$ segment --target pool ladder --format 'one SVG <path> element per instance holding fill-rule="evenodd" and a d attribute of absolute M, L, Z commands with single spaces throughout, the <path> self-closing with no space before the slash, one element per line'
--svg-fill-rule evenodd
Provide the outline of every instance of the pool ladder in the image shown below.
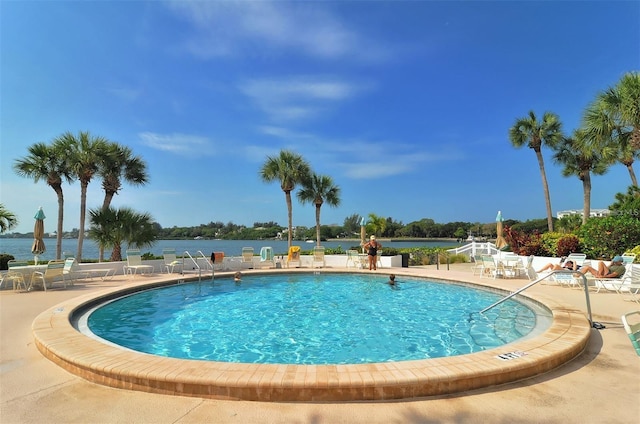
<path fill-rule="evenodd" d="M 573 275 L 577 273 L 573 271 L 555 270 L 547 275 L 540 277 L 532 282 L 519 289 L 482 310 L 478 313 L 482 314 L 487 311 L 520 293 L 539 282 L 544 280 L 548 278 L 552 275 L 558 274 Z M 589 324 L 590 322 L 591 327 L 597 328 L 601 328 L 599 323 L 593 323 L 592 317 L 589 294 L 588 288 L 587 279 L 585 275 L 580 273 L 582 279 L 585 292 L 586 305 L 587 309 Z"/>
<path fill-rule="evenodd" d="M 198 281 L 201 281 L 202 277 L 202 272 L 211 270 L 211 277 L 213 281 L 214 275 L 214 268 L 210 261 L 208 257 L 204 255 L 202 251 L 198 250 L 195 259 L 188 250 L 183 253 L 183 273 L 186 273 L 185 269 L 188 263 L 192 264 L 193 268 L 198 274 Z M 204 262 L 203 266 L 200 265 Z"/>

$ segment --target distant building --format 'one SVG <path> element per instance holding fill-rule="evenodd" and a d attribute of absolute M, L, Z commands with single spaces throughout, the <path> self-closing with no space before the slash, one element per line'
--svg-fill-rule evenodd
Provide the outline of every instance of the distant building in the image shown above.
<path fill-rule="evenodd" d="M 574 209 L 572 210 L 557 211 L 557 215 L 558 220 L 566 216 L 575 215 L 582 216 L 584 209 Z M 610 210 L 606 209 L 590 209 L 590 217 L 605 217 L 610 215 Z"/>

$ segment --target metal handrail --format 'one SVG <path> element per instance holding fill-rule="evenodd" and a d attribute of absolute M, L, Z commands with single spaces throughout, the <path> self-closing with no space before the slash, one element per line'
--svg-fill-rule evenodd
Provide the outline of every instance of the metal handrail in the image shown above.
<path fill-rule="evenodd" d="M 522 292 L 532 286 L 543 280 L 547 279 L 549 276 L 557 274 L 576 274 L 576 271 L 555 270 L 549 274 L 539 278 L 503 298 L 479 312 L 481 314 L 487 311 L 509 299 Z M 585 292 L 586 304 L 589 323 L 593 328 L 594 324 L 592 318 L 589 294 L 587 280 L 586 275 L 579 273 L 582 279 Z"/>

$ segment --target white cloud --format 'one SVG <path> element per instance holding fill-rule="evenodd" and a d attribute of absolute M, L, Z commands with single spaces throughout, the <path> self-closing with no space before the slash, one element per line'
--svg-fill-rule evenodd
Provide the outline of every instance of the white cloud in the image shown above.
<path fill-rule="evenodd" d="M 168 3 L 170 8 L 193 24 L 196 30 L 187 43 L 188 50 L 195 55 L 205 58 L 230 55 L 240 55 L 266 49 L 290 51 L 322 59 L 354 59 L 381 60 L 389 54 L 380 47 L 381 43 L 369 42 L 356 32 L 347 27 L 341 19 L 331 12 L 328 4 L 303 2 L 250 1 L 192 1 L 176 0 Z"/>
<path fill-rule="evenodd" d="M 205 152 L 210 152 L 210 141 L 205 137 L 190 135 L 176 133 L 170 134 L 161 134 L 149 132 L 139 133 L 139 137 L 146 146 L 159 150 L 186 156 L 201 155 Z"/>
<path fill-rule="evenodd" d="M 252 100 L 255 105 L 272 119 L 280 121 L 287 120 L 295 120 L 313 118 L 326 111 L 329 107 L 337 102 L 348 100 L 364 89 L 364 86 L 354 84 L 334 78 L 330 78 L 318 76 L 297 76 L 297 77 L 277 79 L 254 79 L 245 81 L 239 85 L 240 91 Z"/>

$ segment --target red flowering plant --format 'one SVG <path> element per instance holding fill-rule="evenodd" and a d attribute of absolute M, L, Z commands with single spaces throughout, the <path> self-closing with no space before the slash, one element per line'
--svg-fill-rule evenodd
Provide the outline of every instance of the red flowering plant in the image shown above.
<path fill-rule="evenodd" d="M 513 229 L 509 226 L 505 226 L 504 231 L 505 239 L 513 252 L 522 256 L 528 256 L 532 255 L 543 256 L 547 253 L 542 244 L 542 239 L 539 232 L 535 231 L 531 234 L 524 233 Z"/>

